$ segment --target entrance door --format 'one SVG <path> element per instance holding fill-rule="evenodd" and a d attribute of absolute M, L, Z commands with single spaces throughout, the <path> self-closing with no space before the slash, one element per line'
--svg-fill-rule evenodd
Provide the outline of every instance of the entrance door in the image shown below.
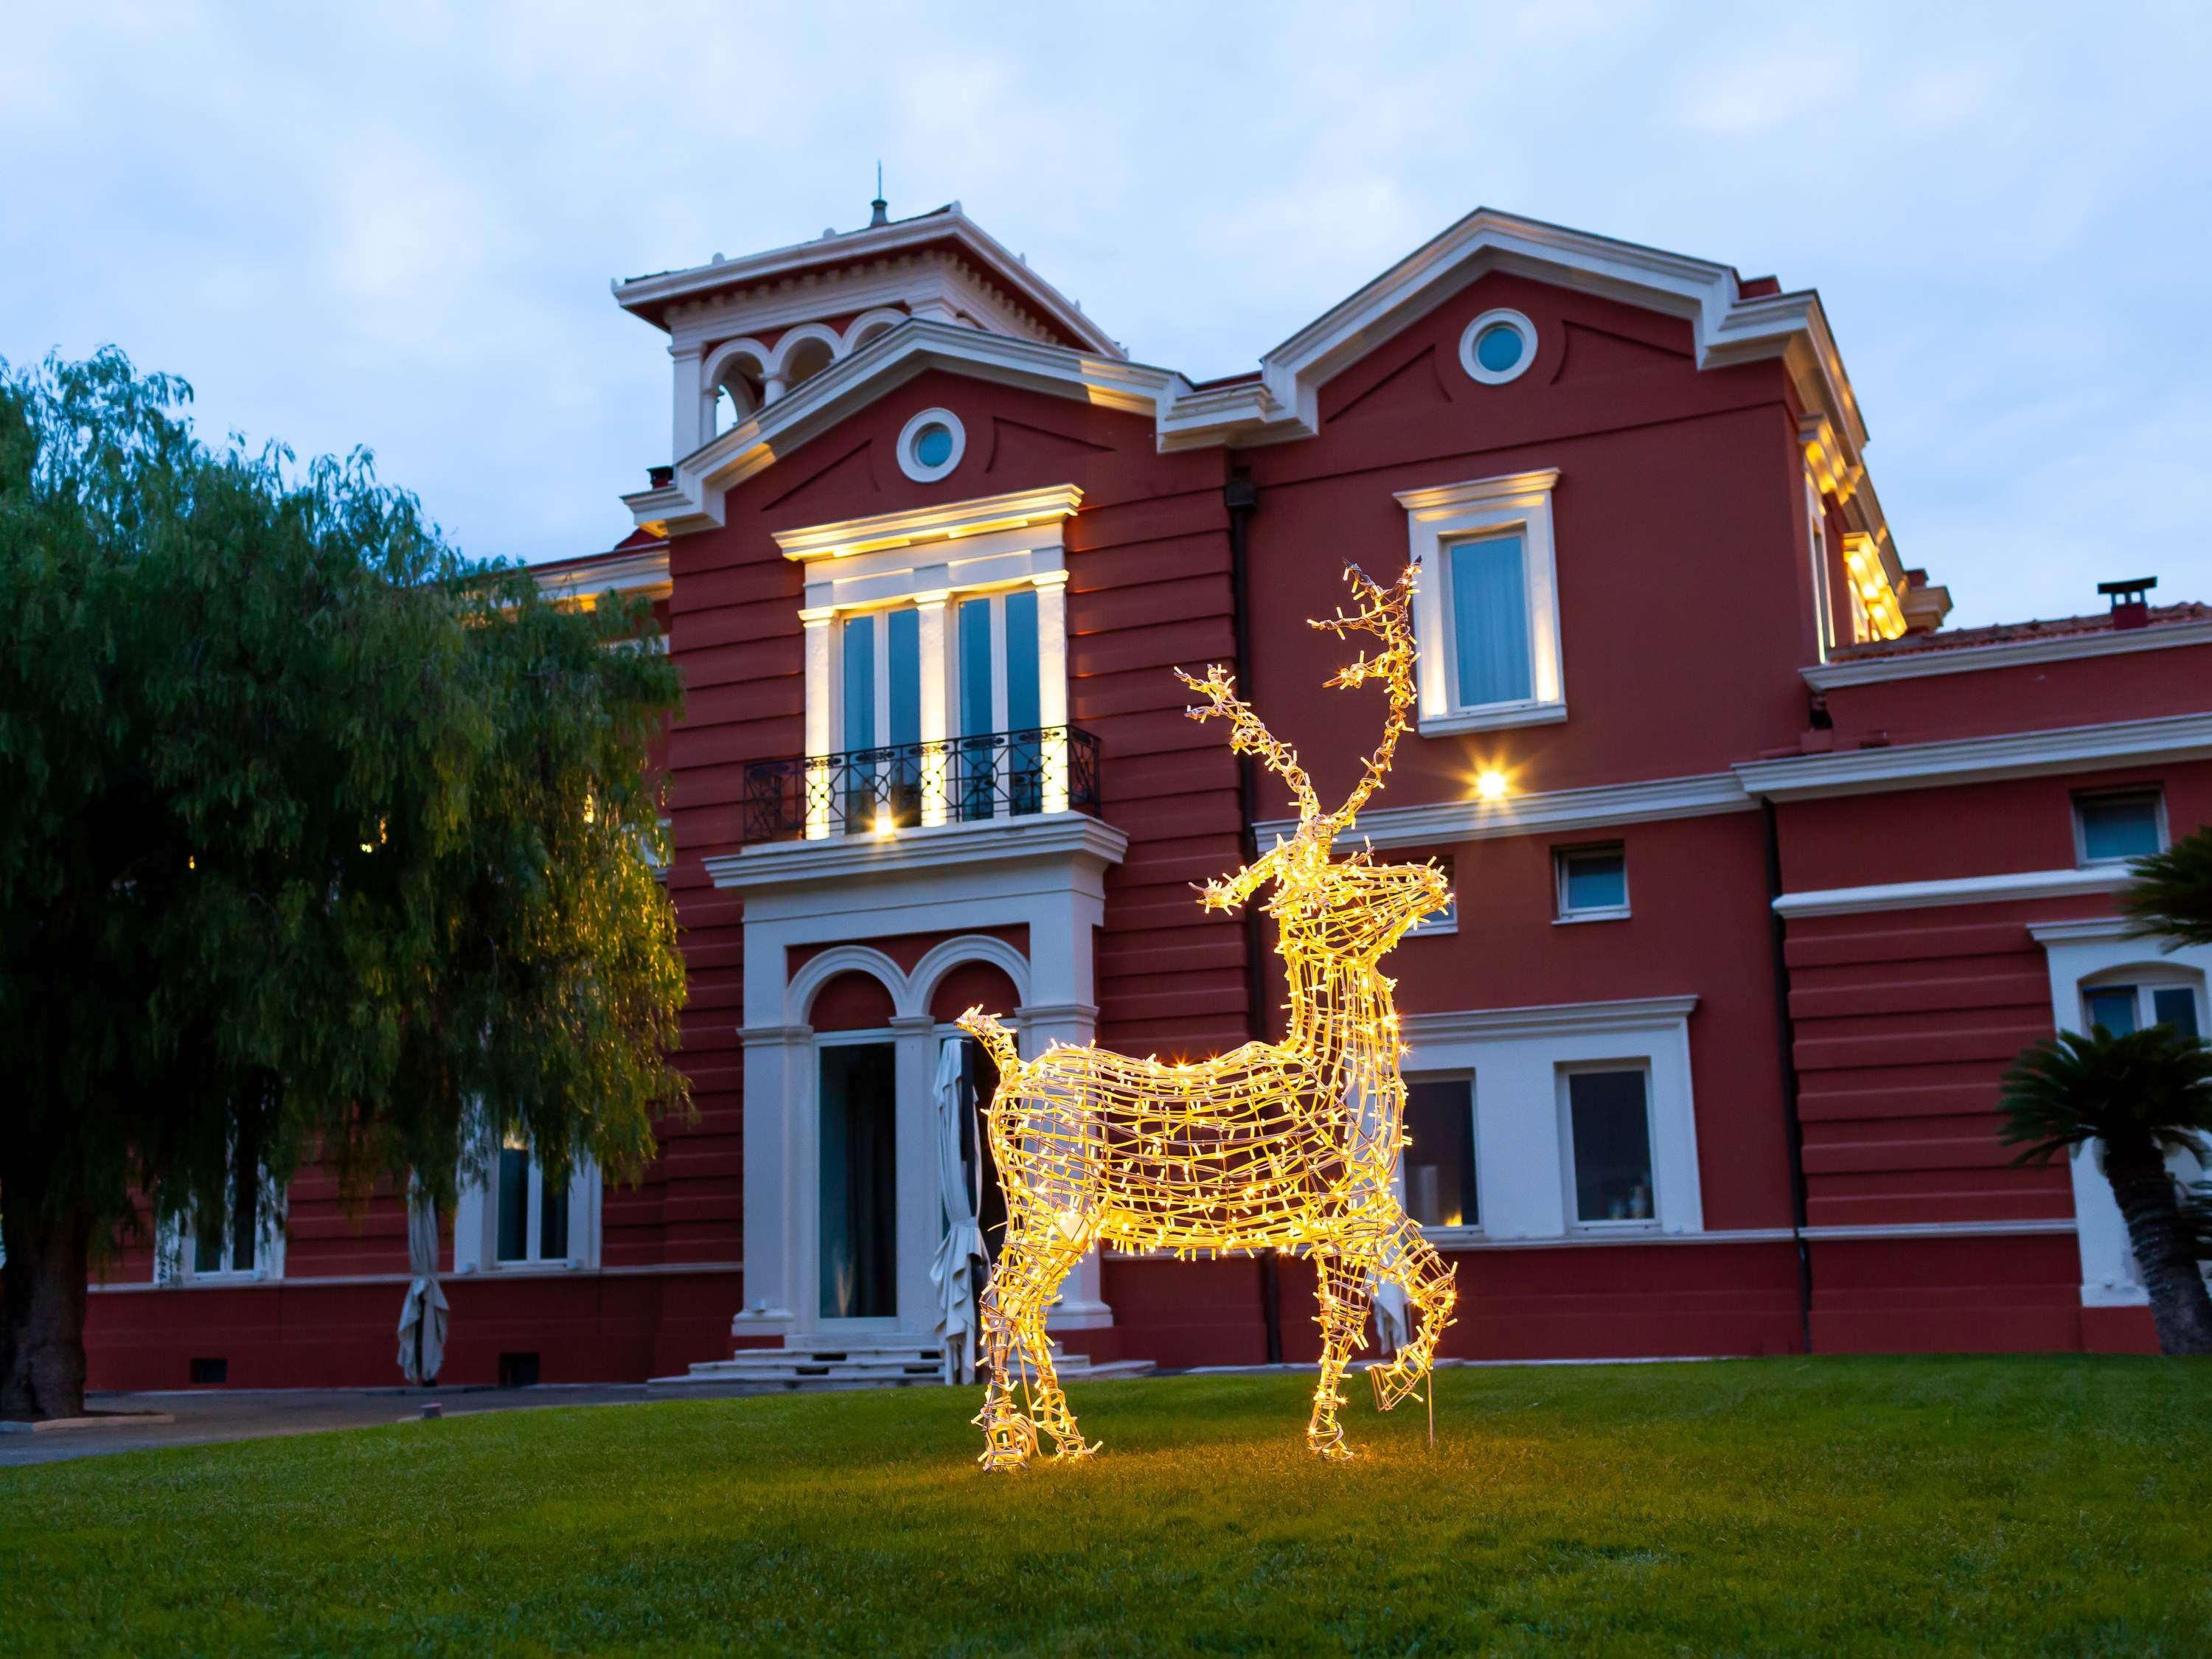
<path fill-rule="evenodd" d="M 896 1050 L 890 1042 L 825 1045 L 819 1057 L 819 1316 L 824 1319 L 891 1320 L 897 1315 L 896 1195 Z"/>

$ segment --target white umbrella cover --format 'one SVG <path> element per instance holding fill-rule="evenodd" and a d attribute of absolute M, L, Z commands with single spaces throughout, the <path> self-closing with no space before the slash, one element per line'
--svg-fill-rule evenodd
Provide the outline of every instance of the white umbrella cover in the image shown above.
<path fill-rule="evenodd" d="M 1378 1352 L 1382 1358 L 1391 1358 L 1410 1340 L 1410 1301 L 1403 1287 L 1393 1280 L 1377 1280 L 1371 1297 Z"/>
<path fill-rule="evenodd" d="M 963 1115 L 966 1104 L 963 1038 L 944 1040 L 935 1079 L 940 1200 L 946 1229 L 932 1265 L 931 1277 L 939 1296 L 936 1336 L 944 1353 L 946 1383 L 972 1382 L 975 1372 L 974 1266 L 988 1262 L 979 1224 L 981 1158 L 972 1179 L 963 1154 Z"/>
<path fill-rule="evenodd" d="M 420 1384 L 434 1381 L 440 1372 L 448 1327 L 448 1305 L 438 1283 L 439 1234 L 436 1206 L 416 1188 L 410 1194 L 408 1234 L 410 1280 L 398 1325 L 398 1363 L 407 1382 Z"/>

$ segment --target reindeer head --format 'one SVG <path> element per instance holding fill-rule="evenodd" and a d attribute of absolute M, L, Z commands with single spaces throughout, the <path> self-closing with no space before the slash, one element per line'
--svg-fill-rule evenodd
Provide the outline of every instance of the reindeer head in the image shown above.
<path fill-rule="evenodd" d="M 1415 705 L 1416 644 L 1409 611 L 1419 567 L 1409 565 L 1388 589 L 1372 581 L 1354 564 L 1345 574 L 1358 603 L 1354 612 L 1313 621 L 1309 625 L 1341 638 L 1354 631 L 1369 635 L 1379 643 L 1326 682 L 1334 689 L 1355 689 L 1374 680 L 1383 683 L 1388 698 L 1383 737 L 1343 805 L 1325 811 L 1295 750 L 1273 735 L 1237 691 L 1234 676 L 1216 664 L 1200 678 L 1176 671 L 1185 684 L 1208 700 L 1188 711 L 1194 720 L 1228 719 L 1232 752 L 1250 754 L 1285 781 L 1300 809 L 1297 832 L 1227 879 L 1210 881 L 1203 890 L 1206 908 L 1224 910 L 1245 902 L 1268 881 L 1278 884 L 1267 907 L 1286 927 L 1317 929 L 1329 954 L 1371 959 L 1395 944 L 1408 927 L 1450 902 L 1449 884 L 1432 865 L 1377 865 L 1365 852 L 1336 860 L 1332 845 L 1384 780 Z"/>

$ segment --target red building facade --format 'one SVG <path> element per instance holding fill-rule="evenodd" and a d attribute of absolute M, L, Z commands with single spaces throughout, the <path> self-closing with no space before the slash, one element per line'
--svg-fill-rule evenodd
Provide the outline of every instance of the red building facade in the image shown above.
<path fill-rule="evenodd" d="M 1817 296 L 1713 264 L 1479 210 L 1229 380 L 1201 383 L 1139 362 L 957 209 L 619 285 L 619 302 L 667 337 L 676 459 L 627 502 L 639 527 L 614 553 L 544 568 L 549 586 L 654 593 L 688 693 L 666 753 L 677 857 L 667 873 L 691 975 L 681 1060 L 699 1106 L 636 1191 L 580 1179 L 550 1194 L 520 1148 L 453 1218 L 451 1380 L 653 1377 L 743 1352 L 929 1347 L 943 1222 L 933 1091 L 958 1011 L 980 1002 L 1018 1027 L 1025 1053 L 1055 1039 L 1194 1057 L 1270 1033 L 1281 994 L 1263 925 L 1200 911 L 1191 884 L 1234 870 L 1285 824 L 1288 797 L 1185 714 L 1173 667 L 1231 663 L 1272 728 L 1302 749 L 1324 799 L 1347 791 L 1381 718 L 1371 701 L 1322 690 L 1340 647 L 1303 625 L 1339 603 L 1342 567 L 1422 563 L 1420 725 L 1359 828 L 1380 854 L 1449 860 L 1458 902 L 1394 955 L 1413 1094 L 1407 1201 L 1459 1268 L 1458 1356 L 1589 1357 L 1840 1350 L 2142 1347 L 2151 1329 L 2111 1199 L 2093 1164 L 2015 1170 L 1996 1138 L 1996 1079 L 2025 1042 L 2094 1018 L 2207 1021 L 2207 954 L 2124 939 L 2111 911 L 2124 860 L 2212 817 L 2212 611 L 2187 605 L 1945 634 L 1946 594 L 1901 565 L 1863 461 L 1864 427 Z M 312 1173 L 253 1255 L 179 1238 L 122 1260 L 93 1299 L 95 1385 L 277 1384 L 388 1381 L 406 1257 L 401 1205 L 347 1218 Z M 1313 1357 L 1310 1272 L 1302 1262 L 1107 1256 L 1078 1272 L 1052 1322 L 1070 1352 L 1171 1365 Z"/>

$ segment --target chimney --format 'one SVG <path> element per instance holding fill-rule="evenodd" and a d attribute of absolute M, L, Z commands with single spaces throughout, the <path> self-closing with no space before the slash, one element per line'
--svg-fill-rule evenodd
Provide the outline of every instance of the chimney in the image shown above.
<path fill-rule="evenodd" d="M 2148 620 L 2148 591 L 2158 584 L 2154 577 L 2102 582 L 2098 585 L 2098 592 L 2111 599 L 2112 627 L 2116 630 L 2135 629 L 2146 626 Z"/>

